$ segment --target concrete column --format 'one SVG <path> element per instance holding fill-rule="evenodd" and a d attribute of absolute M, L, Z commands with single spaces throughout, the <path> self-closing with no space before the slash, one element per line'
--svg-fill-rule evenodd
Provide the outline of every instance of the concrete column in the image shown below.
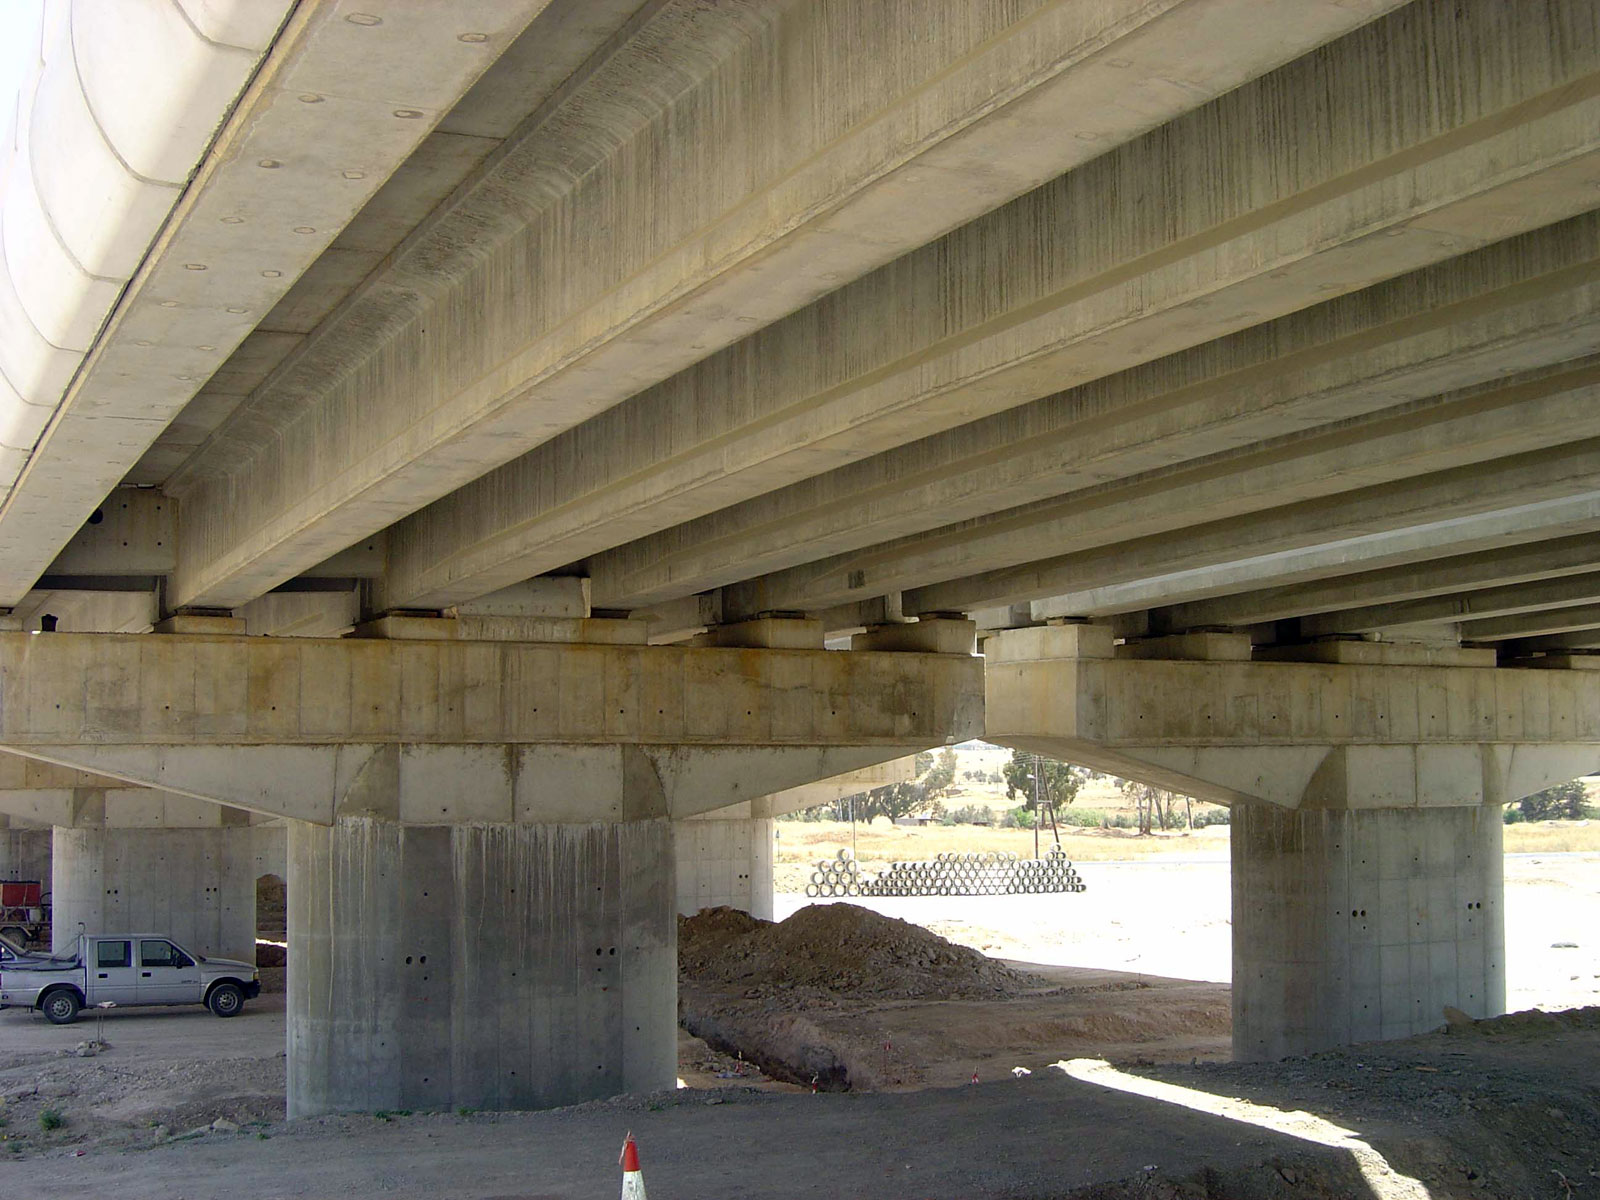
<path fill-rule="evenodd" d="M 690 916 L 704 908 L 722 906 L 735 908 L 767 921 L 774 918 L 774 821 L 769 818 L 697 818 L 677 823 L 676 838 L 677 912 Z"/>
<path fill-rule="evenodd" d="M 293 822 L 289 842 L 288 1110 L 291 1117 L 341 1110 L 550 1107 L 632 1091 L 671 1088 L 676 1076 L 676 933 L 671 822 L 664 818 L 600 823 L 411 825 L 367 816 L 339 818 L 331 827 Z"/>
<path fill-rule="evenodd" d="M 51 828 L 22 826 L 8 817 L 0 816 L 0 879 L 15 880 L 39 880 L 46 892 L 51 891 Z"/>
<path fill-rule="evenodd" d="M 1233 1048 L 1236 1059 L 1274 1059 L 1356 1042 L 1409 1036 L 1441 1026 L 1446 1004 L 1479 1018 L 1502 1013 L 1505 1005 L 1502 822 L 1501 805 L 1389 810 L 1291 810 L 1264 804 L 1237 804 L 1232 808 Z"/>
<path fill-rule="evenodd" d="M 197 953 L 255 961 L 255 879 L 274 864 L 273 844 L 283 842 L 282 829 L 238 825 L 218 828 L 54 828 L 53 833 L 53 942 L 58 949 L 67 947 L 80 931 L 154 932 L 169 935 Z"/>

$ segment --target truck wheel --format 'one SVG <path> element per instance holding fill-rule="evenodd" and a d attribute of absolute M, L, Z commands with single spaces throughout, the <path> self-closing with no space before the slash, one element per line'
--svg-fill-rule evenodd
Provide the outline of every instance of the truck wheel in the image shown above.
<path fill-rule="evenodd" d="M 237 1016 L 242 1009 L 244 998 L 240 988 L 230 983 L 220 983 L 214 987 L 207 998 L 207 1005 L 214 1015 L 220 1018 Z"/>
<path fill-rule="evenodd" d="M 11 926 L 0 930 L 0 934 L 18 946 L 25 949 L 30 941 L 27 931 L 21 927 Z"/>
<path fill-rule="evenodd" d="M 53 1024 L 64 1025 L 73 1023 L 77 1018 L 80 1008 L 80 1003 L 75 993 L 63 987 L 47 994 L 40 1006 L 47 1020 Z"/>

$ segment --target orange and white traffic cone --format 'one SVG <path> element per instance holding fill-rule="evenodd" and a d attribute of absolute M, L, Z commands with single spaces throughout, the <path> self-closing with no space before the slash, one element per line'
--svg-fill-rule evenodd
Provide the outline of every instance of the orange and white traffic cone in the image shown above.
<path fill-rule="evenodd" d="M 621 1196 L 621 1200 L 646 1200 L 646 1191 L 639 1163 L 637 1148 L 630 1131 L 626 1137 L 619 1159 L 623 1174 Z"/>

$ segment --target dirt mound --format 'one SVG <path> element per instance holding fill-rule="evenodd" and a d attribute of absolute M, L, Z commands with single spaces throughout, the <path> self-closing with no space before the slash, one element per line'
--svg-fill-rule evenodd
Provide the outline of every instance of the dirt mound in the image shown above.
<path fill-rule="evenodd" d="M 849 904 L 809 905 L 776 925 L 727 908 L 710 909 L 679 921 L 679 971 L 684 984 L 706 986 L 741 986 L 750 997 L 785 994 L 814 989 L 836 995 L 877 999 L 992 999 L 1018 996 L 1045 986 L 1044 981 L 944 939 L 922 927 Z"/>

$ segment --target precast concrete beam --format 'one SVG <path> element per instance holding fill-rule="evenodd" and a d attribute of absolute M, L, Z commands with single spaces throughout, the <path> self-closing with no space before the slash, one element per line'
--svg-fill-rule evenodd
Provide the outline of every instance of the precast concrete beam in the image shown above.
<path fill-rule="evenodd" d="M 1515 639 L 1502 643 L 1498 648 L 1503 657 L 1517 659 L 1529 656 L 1550 656 L 1564 665 L 1591 670 L 1594 664 L 1589 656 L 1574 655 L 1569 652 L 1592 650 L 1600 647 L 1600 628 L 1589 628 L 1575 631 L 1521 639 Z M 1539 658 L 1534 658 L 1531 665 L 1543 665 Z"/>
<path fill-rule="evenodd" d="M 1329 622 L 1337 622 L 1336 614 L 1356 609 L 1376 609 L 1502 585 L 1506 587 L 1591 573 L 1600 568 L 1600 545 L 1592 536 L 1582 535 L 1440 558 L 1367 571 L 1358 571 L 1308 583 L 1276 587 L 1155 608 L 1148 613 L 1154 630 L 1178 630 L 1222 626 L 1247 626 L 1323 613 Z"/>
<path fill-rule="evenodd" d="M 465 0 L 442 7 L 376 0 L 354 22 L 340 6 L 259 3 L 191 5 L 203 15 L 193 21 L 179 4 L 122 4 L 64 22 L 33 99 L 33 132 L 24 127 L 17 159 L 32 169 L 16 172 L 6 194 L 0 268 L 0 402 L 8 414 L 0 439 L 0 481 L 12 487 L 0 508 L 0 604 L 15 603 L 212 374 L 546 0 Z"/>
<path fill-rule="evenodd" d="M 1524 582 L 1392 603 L 1364 606 L 1299 617 L 1300 635 L 1310 637 L 1347 632 L 1370 632 L 1426 624 L 1452 623 L 1584 606 L 1591 608 L 1600 601 L 1600 572 L 1590 572 L 1531 582 Z M 1600 546 L 1591 552 L 1600 557 Z"/>
<path fill-rule="evenodd" d="M 1600 490 L 1600 440 L 1592 439 L 1460 467 L 1113 544 L 993 569 L 906 590 L 904 602 L 912 611 L 960 611 L 1049 598 L 1051 602 L 1033 607 L 1037 617 L 1102 615 L 1141 606 L 1131 599 L 1124 601 L 1081 603 L 1079 588 L 1097 590 L 1196 573 L 1205 586 L 1225 588 L 1221 578 L 1200 574 L 1247 558 L 1287 575 L 1286 551 L 1322 552 L 1325 561 L 1349 561 L 1352 546 L 1380 531 L 1413 535 L 1411 557 L 1433 557 L 1449 546 L 1450 531 L 1441 536 L 1427 526 L 1455 527 L 1455 536 L 1473 532 L 1462 519 L 1476 516 L 1501 519 L 1531 541 L 1540 516 L 1538 506 L 1567 501 L 1586 510 Z"/>
<path fill-rule="evenodd" d="M 898 445 L 1191 346 L 1589 209 L 1600 159 L 1590 159 L 1595 113 L 1580 115 L 1596 64 L 1588 30 L 1573 55 L 1508 24 L 1504 6 L 1424 3 L 1380 20 L 1052 182 L 694 366 L 445 498 L 392 530 L 388 603 L 431 605 L 549 569 Z M 1324 103 L 1341 112 L 1341 140 L 1321 142 L 1264 162 L 1262 127 L 1296 130 L 1320 122 Z M 1470 66 L 1481 37 L 1511 48 L 1519 63 L 1496 88 Z M 1131 192 L 1162 196 L 1159 222 L 1122 199 Z M 1387 85 L 1375 88 L 1370 70 L 1378 63 L 1406 62 Z M 1457 68 L 1473 72 L 1473 85 L 1457 87 Z M 1239 165 L 1238 176 L 1216 171 L 1217 161 Z M 708 412 L 707 396 L 728 399 Z"/>
<path fill-rule="evenodd" d="M 1297 544 L 1278 534 L 1271 509 L 1294 513 L 1315 530 L 1312 541 L 1336 540 L 1342 531 L 1327 520 L 1366 490 L 1408 490 L 1412 480 L 1470 468 L 1600 435 L 1600 357 L 1540 369 L 1512 382 L 1501 381 L 1384 409 L 944 527 L 723 589 L 725 614 L 767 607 L 826 610 L 862 594 L 898 590 L 912 612 L 984 607 L 1029 597 L 1001 592 L 967 596 L 958 582 L 972 576 L 1006 578 L 1008 569 L 1046 557 L 1062 562 L 1075 555 L 1116 557 L 1109 547 L 1149 546 L 1165 534 L 1186 545 L 1211 525 L 1235 530 L 1250 522 L 1252 549 L 1281 549 Z M 1357 504 L 1359 529 L 1384 527 Z M 1398 508 L 1390 525 L 1411 523 L 1416 519 Z M 1232 538 L 1223 554 L 1232 557 L 1243 539 Z M 1096 572 L 1093 577 L 1116 581 L 1114 571 Z"/>
<path fill-rule="evenodd" d="M 16 93 L 16 122 L 7 135 L 8 169 L 0 185 L 0 497 L 9 492 L 52 420 L 60 400 L 128 281 L 136 275 L 193 172 L 293 6 L 284 2 L 223 0 L 196 22 L 178 4 L 122 5 L 94 14 L 37 6 L 10 29 L 19 42 L 38 48 L 25 62 L 26 79 Z"/>
<path fill-rule="evenodd" d="M 1033 621 L 1138 612 L 1157 606 L 1187 604 L 1219 597 L 1235 597 L 1249 588 L 1260 587 L 1272 603 L 1298 585 L 1339 579 L 1355 572 L 1414 572 L 1443 555 L 1461 559 L 1516 550 L 1536 550 L 1545 539 L 1563 543 L 1600 530 L 1600 492 L 1520 506 L 1502 512 L 1443 518 L 1417 527 L 1359 535 L 1304 549 L 1241 555 L 1223 563 L 1143 577 L 1130 582 L 1087 586 L 1017 606 Z M 989 611 L 1000 615 L 1013 610 L 1011 605 Z M 994 627 L 1008 627 L 1016 622 L 1001 621 Z"/>
<path fill-rule="evenodd" d="M 337 320 L 231 418 L 177 486 L 190 508 L 182 529 L 174 603 L 234 606 L 481 474 L 888 261 L 1392 8 L 1392 2 L 1169 0 L 1143 5 L 1052 0 L 1026 11 L 956 5 L 949 20 L 929 21 L 893 5 L 859 4 L 837 13 L 797 2 L 747 8 L 657 5 L 589 62 L 388 266 L 343 311 L 362 337 L 346 337 Z M 386 604 L 442 607 L 540 572 L 537 566 L 453 594 L 406 568 Z M 573 213 L 622 232 L 573 252 Z M 660 421 L 627 419 L 630 445 Z M 1433 229 L 1419 239 L 1432 244 L 1455 234 Z M 566 497 L 565 472 L 549 486 Z"/>
<path fill-rule="evenodd" d="M 729 593 L 741 612 L 795 606 L 812 579 L 849 579 L 851 596 L 877 588 L 878 554 L 832 557 L 1151 471 L 1238 450 L 1242 444 L 1301 433 L 1600 351 L 1600 218 L 1586 214 L 1092 383 L 899 447 L 594 556 L 587 563 L 598 604 L 615 609 L 654 605 L 669 596 L 742 582 Z"/>
<path fill-rule="evenodd" d="M 1536 611 L 1479 620 L 1463 620 L 1459 627 L 1461 640 L 1471 642 L 1495 642 L 1516 639 L 1529 639 L 1554 634 L 1562 634 L 1600 628 L 1600 604 L 1589 603 L 1543 609 Z"/>

